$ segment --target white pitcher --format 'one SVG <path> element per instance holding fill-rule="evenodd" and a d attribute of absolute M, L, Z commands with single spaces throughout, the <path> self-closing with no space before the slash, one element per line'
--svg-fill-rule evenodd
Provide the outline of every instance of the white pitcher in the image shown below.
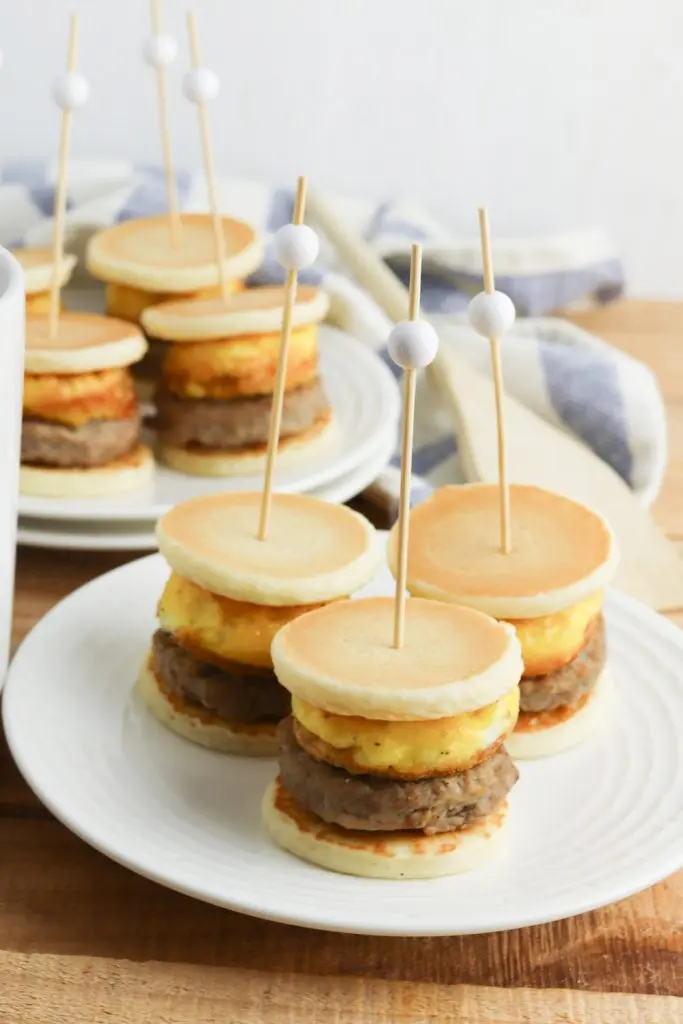
<path fill-rule="evenodd" d="M 4 680 L 9 658 L 12 617 L 15 563 L 22 407 L 25 325 L 25 301 L 23 272 L 17 261 L 7 250 L 0 247 L 0 688 Z"/>

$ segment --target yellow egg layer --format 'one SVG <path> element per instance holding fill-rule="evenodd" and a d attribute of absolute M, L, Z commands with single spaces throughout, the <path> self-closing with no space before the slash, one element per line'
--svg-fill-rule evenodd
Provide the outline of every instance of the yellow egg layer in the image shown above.
<path fill-rule="evenodd" d="M 279 333 L 236 336 L 232 338 L 205 342 L 173 344 L 165 359 L 162 370 L 163 381 L 167 388 L 181 397 L 227 399 L 240 396 L 272 394 L 277 368 L 280 340 Z M 317 324 L 295 328 L 291 333 L 287 365 L 286 388 L 290 389 L 312 383 L 317 375 Z"/>
<path fill-rule="evenodd" d="M 136 413 L 138 406 L 132 376 L 127 368 L 117 368 L 93 372 L 76 374 L 24 374 L 23 413 L 26 418 L 43 419 L 74 427 L 78 427 L 93 419 L 109 420 L 129 418 Z"/>
<path fill-rule="evenodd" d="M 106 305 L 108 314 L 133 323 L 139 323 L 142 312 L 147 308 L 171 299 L 176 300 L 196 298 L 205 298 L 216 297 L 221 294 L 219 286 L 195 292 L 185 293 L 174 293 L 152 292 L 121 284 L 109 283 L 106 287 Z M 238 280 L 228 281 L 230 293 L 243 290 L 244 286 L 242 281 Z"/>
<path fill-rule="evenodd" d="M 333 714 L 311 705 L 296 697 L 291 698 L 297 740 L 313 757 L 355 773 L 367 773 L 401 778 L 424 777 L 461 771 L 483 760 L 485 752 L 503 740 L 514 729 L 519 711 L 519 689 L 516 685 L 505 697 L 479 710 L 448 718 L 425 721 L 383 721 Z"/>
<path fill-rule="evenodd" d="M 583 647 L 587 638 L 587 632 L 592 622 L 602 609 L 604 594 L 598 591 L 585 600 L 558 613 L 531 619 L 511 620 L 520 641 L 524 663 L 524 677 L 539 676 L 558 670 L 571 661 Z"/>
<path fill-rule="evenodd" d="M 49 313 L 50 307 L 50 291 L 44 291 L 26 295 L 26 313 L 33 315 L 45 315 Z M 60 301 L 59 305 L 60 309 L 64 307 Z"/>
<path fill-rule="evenodd" d="M 261 667 L 272 667 L 270 648 L 275 635 L 287 622 L 321 605 L 291 606 L 282 607 L 259 605 L 234 600 L 208 591 L 174 572 L 169 579 L 159 601 L 157 610 L 161 627 L 172 634 L 177 641 L 198 656 L 217 663 L 232 662 Z"/>

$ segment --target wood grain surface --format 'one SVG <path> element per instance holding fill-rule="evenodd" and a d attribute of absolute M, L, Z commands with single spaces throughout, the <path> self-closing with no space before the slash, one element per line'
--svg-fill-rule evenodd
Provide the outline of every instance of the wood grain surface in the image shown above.
<path fill-rule="evenodd" d="M 0 741 L 0 1024 L 107 1024 L 157 1021 L 166 1024 L 320 1022 L 327 1024 L 458 1022 L 466 1024 L 666 1024 L 683 1021 L 683 872 L 627 901 L 565 922 L 496 935 L 413 940 L 336 935 L 268 923 L 211 907 L 161 888 L 104 859 L 58 824 L 23 784 L 4 743 Z M 578 315 L 575 320 L 650 364 L 660 380 L 670 416 L 671 458 L 667 480 L 653 513 L 674 540 L 683 540 L 683 304 L 622 302 L 612 308 Z M 53 603 L 83 583 L 135 555 L 21 550 L 18 559 L 14 639 L 17 643 Z M 670 616 L 683 626 L 683 611 Z"/>

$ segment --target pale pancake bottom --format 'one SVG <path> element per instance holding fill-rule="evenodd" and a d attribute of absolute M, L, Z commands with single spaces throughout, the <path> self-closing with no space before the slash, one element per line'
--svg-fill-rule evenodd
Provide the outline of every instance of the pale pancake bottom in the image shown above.
<path fill-rule="evenodd" d="M 170 468 L 188 475 L 210 477 L 248 476 L 262 473 L 266 469 L 267 445 L 231 450 L 188 448 L 165 445 L 161 443 L 158 450 L 159 457 Z M 298 434 L 282 439 L 278 447 L 277 462 L 278 468 L 294 466 L 306 458 L 325 450 L 337 435 L 337 427 L 330 410 L 329 416 L 320 418 L 313 426 Z"/>
<path fill-rule="evenodd" d="M 150 666 L 151 655 L 147 655 L 141 668 L 136 687 L 148 710 L 165 728 L 191 742 L 210 749 L 231 754 L 253 756 L 274 756 L 277 752 L 277 723 L 272 722 L 255 725 L 247 725 L 237 722 L 231 723 L 200 709 L 195 709 L 188 705 L 181 709 L 169 700 L 161 688 Z"/>
<path fill-rule="evenodd" d="M 269 785 L 262 802 L 262 818 L 271 836 L 278 845 L 301 859 L 331 871 L 355 876 L 401 880 L 432 878 L 469 871 L 482 865 L 498 853 L 504 841 L 504 828 L 507 812 L 506 801 L 495 812 L 465 828 L 429 836 L 422 833 L 396 831 L 391 833 L 354 831 L 326 823 L 297 804 L 277 779 Z"/>
<path fill-rule="evenodd" d="M 532 730 L 515 730 L 506 741 L 507 750 L 514 759 L 531 759 L 551 756 L 578 745 L 586 739 L 599 725 L 609 707 L 613 695 L 614 683 L 607 670 L 603 670 L 588 698 L 574 713 L 554 724 Z"/>
<path fill-rule="evenodd" d="M 88 468 L 65 468 L 22 464 L 20 468 L 20 493 L 37 497 L 62 498 L 89 498 L 106 497 L 145 488 L 152 483 L 154 472 L 154 461 L 150 449 L 140 444 L 132 453 L 105 464 Z"/>

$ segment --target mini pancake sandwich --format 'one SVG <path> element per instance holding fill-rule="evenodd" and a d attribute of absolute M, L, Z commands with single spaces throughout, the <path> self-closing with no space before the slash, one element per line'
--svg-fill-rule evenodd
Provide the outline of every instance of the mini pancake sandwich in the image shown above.
<path fill-rule="evenodd" d="M 172 297 L 187 298 L 203 292 L 216 290 L 219 284 L 215 253 L 212 218 L 209 214 L 183 213 L 182 218 L 182 239 L 180 245 L 171 244 L 170 223 L 167 214 L 125 221 L 95 233 L 89 241 L 86 256 L 86 266 L 94 277 L 106 283 L 107 310 L 110 315 L 137 323 L 144 309 Z M 223 223 L 226 246 L 225 268 L 235 290 L 241 286 L 241 280 L 257 268 L 262 258 L 262 246 L 253 228 L 244 222 L 224 216 Z"/>
<path fill-rule="evenodd" d="M 394 599 L 380 597 L 338 602 L 299 617 L 282 628 L 273 641 L 272 654 L 276 677 L 292 695 L 292 715 L 280 725 L 279 776 L 266 792 L 262 807 L 264 821 L 276 843 L 305 860 L 345 874 L 402 879 L 434 877 L 470 870 L 492 856 L 498 848 L 507 811 L 507 796 L 519 776 L 504 744 L 517 719 L 522 661 L 515 630 L 476 611 L 416 598 L 407 600 L 404 645 L 398 650 L 391 645 Z"/>
<path fill-rule="evenodd" d="M 53 262 L 53 255 L 51 250 L 47 248 L 13 248 L 12 252 L 24 271 L 24 279 L 26 299 L 26 314 L 48 314 L 50 306 L 50 291 L 52 282 Z M 76 264 L 76 256 L 66 254 L 61 262 L 59 280 L 60 288 L 68 282 Z"/>
<path fill-rule="evenodd" d="M 524 660 L 519 722 L 508 745 L 513 757 L 524 758 L 550 755 L 579 743 L 599 721 L 608 692 L 605 627 L 602 611 L 605 589 L 612 579 L 619 559 L 615 540 L 608 524 L 599 514 L 566 497 L 532 486 L 511 485 L 512 551 L 503 555 L 499 548 L 499 492 L 496 485 L 444 486 L 411 513 L 407 589 L 414 595 L 472 607 L 513 624 L 520 641 Z M 389 540 L 389 564 L 395 572 L 396 529 Z"/>
<path fill-rule="evenodd" d="M 140 443 L 140 419 L 139 408 L 129 367 L 143 356 L 147 343 L 138 328 L 117 319 L 88 314 L 65 312 L 60 315 L 56 340 L 50 337 L 47 317 L 27 317 L 20 482 L 21 493 L 47 497 L 97 497 L 128 491 L 148 484 L 153 476 L 153 460 L 150 450 Z"/>
<path fill-rule="evenodd" d="M 265 463 L 273 391 L 277 369 L 285 291 L 283 287 L 261 287 L 232 296 L 226 304 L 219 299 L 168 302 L 146 309 L 141 322 L 149 335 L 163 340 L 168 351 L 161 366 L 161 379 L 156 396 L 159 457 L 173 469 L 198 476 L 222 476 L 260 473 Z M 314 287 L 300 286 L 293 313 L 278 460 L 279 465 L 310 453 L 312 445 L 326 443 L 332 415 L 318 373 L 318 323 L 329 309 L 326 295 Z"/>
<path fill-rule="evenodd" d="M 304 496 L 273 494 L 267 539 L 257 539 L 261 494 L 227 493 L 192 499 L 175 507 L 161 519 L 156 530 L 160 551 L 173 570 L 158 604 L 159 625 L 139 676 L 138 689 L 152 714 L 167 728 L 197 744 L 232 754 L 271 755 L 277 750 L 276 724 L 290 712 L 290 696 L 274 676 L 270 647 L 274 635 L 284 624 L 309 611 L 351 594 L 372 578 L 382 556 L 373 527 L 363 517 L 347 508 Z"/>

